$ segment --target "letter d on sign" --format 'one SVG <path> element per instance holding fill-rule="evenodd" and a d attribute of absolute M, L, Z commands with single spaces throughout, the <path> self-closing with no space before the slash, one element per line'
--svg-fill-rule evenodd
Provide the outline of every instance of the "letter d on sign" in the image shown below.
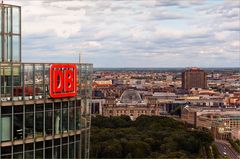
<path fill-rule="evenodd" d="M 63 74 L 61 70 L 55 70 L 53 73 L 53 82 L 54 80 L 53 85 L 53 92 L 58 93 L 62 92 L 63 88 L 64 79 L 63 78 Z"/>

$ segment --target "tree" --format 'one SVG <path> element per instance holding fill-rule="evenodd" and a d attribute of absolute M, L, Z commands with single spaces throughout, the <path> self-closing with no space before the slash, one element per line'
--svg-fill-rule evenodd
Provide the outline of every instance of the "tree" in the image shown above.
<path fill-rule="evenodd" d="M 211 133 L 207 130 L 200 130 L 190 131 L 184 127 L 183 123 L 174 120 L 166 117 L 150 116 L 141 116 L 134 121 L 131 121 L 129 117 L 125 116 L 115 117 L 106 117 L 98 116 L 92 118 L 91 141 L 91 149 L 90 153 L 92 158 L 164 158 L 189 158 L 206 157 L 205 148 L 209 147 L 213 140 Z"/>

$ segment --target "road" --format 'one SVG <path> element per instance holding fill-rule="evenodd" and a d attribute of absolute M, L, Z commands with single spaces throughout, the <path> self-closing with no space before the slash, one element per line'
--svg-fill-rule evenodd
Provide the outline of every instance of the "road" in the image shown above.
<path fill-rule="evenodd" d="M 221 156 L 230 158 L 231 159 L 240 159 L 240 154 L 237 153 L 235 149 L 231 146 L 229 142 L 221 140 L 215 140 L 214 143 L 217 147 L 219 152 L 220 152 Z M 177 117 L 179 116 L 165 115 L 166 116 L 178 121 L 182 121 L 181 118 Z"/>
<path fill-rule="evenodd" d="M 217 146 L 218 150 L 222 156 L 224 156 L 228 157 L 232 159 L 237 159 L 239 158 L 239 154 L 234 150 L 228 142 L 220 140 L 216 140 L 215 142 L 214 140 L 214 144 Z"/>

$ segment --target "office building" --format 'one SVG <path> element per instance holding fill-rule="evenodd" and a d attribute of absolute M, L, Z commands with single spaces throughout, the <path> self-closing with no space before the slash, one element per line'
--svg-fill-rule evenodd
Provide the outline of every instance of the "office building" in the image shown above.
<path fill-rule="evenodd" d="M 207 82 L 206 73 L 202 70 L 198 68 L 189 68 L 191 69 L 186 69 L 182 74 L 182 88 L 186 90 L 189 90 L 193 88 L 200 88 L 204 89 L 207 88 Z"/>
<path fill-rule="evenodd" d="M 19 6 L 4 4 L 0 4 L 1 8 L 0 21 L 1 40 L 0 41 L 0 89 L 1 87 L 0 100 L 0 158 L 55 158 L 89 158 L 90 134 L 90 106 L 92 90 L 91 84 L 92 72 L 92 64 L 87 64 L 73 63 L 69 64 L 37 63 L 21 63 L 21 7 Z"/>

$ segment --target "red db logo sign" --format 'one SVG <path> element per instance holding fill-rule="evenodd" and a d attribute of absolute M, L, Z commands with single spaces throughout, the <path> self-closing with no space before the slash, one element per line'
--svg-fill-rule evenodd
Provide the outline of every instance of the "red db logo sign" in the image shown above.
<path fill-rule="evenodd" d="M 51 64 L 50 67 L 50 95 L 52 98 L 71 97 L 76 95 L 77 91 L 77 69 L 75 64 Z"/>

